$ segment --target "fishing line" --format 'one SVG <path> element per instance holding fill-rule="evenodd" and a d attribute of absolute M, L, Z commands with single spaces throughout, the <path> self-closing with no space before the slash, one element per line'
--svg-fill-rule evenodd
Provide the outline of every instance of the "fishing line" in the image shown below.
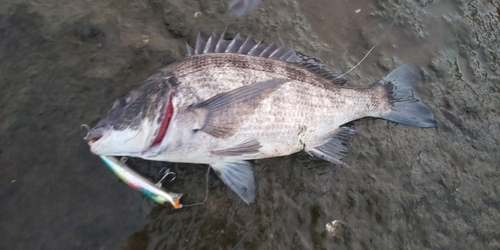
<path fill-rule="evenodd" d="M 346 75 L 359 66 L 368 56 L 379 44 L 385 37 L 386 33 L 392 29 L 394 25 L 398 15 L 400 11 L 400 9 L 399 7 L 392 22 L 389 29 L 384 31 L 382 35 L 375 44 L 356 65 L 346 72 L 334 78 L 334 80 L 335 80 L 342 77 Z"/>
<path fill-rule="evenodd" d="M 209 189 L 208 191 L 209 174 L 210 170 L 210 166 L 209 165 L 207 170 L 206 177 L 206 191 L 205 198 L 203 202 L 200 202 L 192 204 L 184 205 L 183 203 L 183 207 L 189 207 L 198 205 L 202 205 L 203 204 L 207 201 L 208 197 Z"/>

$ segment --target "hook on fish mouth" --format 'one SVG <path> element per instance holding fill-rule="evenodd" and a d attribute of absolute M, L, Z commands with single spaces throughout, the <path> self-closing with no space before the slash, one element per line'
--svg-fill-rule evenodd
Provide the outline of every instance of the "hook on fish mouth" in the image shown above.
<path fill-rule="evenodd" d="M 87 130 L 87 134 L 86 135 L 83 139 L 84 140 L 91 146 L 93 143 L 102 137 L 102 131 L 98 129 L 92 129 L 86 124 L 82 124 L 80 127 L 80 129 L 84 128 Z"/>
<path fill-rule="evenodd" d="M 90 139 L 89 136 L 91 130 L 90 127 L 86 124 L 82 124 L 80 127 L 80 129 L 85 128 L 87 130 L 87 134 L 86 135 L 83 139 L 83 140 L 88 141 Z"/>
<path fill-rule="evenodd" d="M 87 130 L 87 134 L 86 135 L 83 139 L 84 140 L 89 144 L 89 146 L 91 145 L 102 137 L 105 131 L 105 129 L 101 127 L 92 129 L 86 124 L 82 124 L 79 129 L 84 128 Z"/>

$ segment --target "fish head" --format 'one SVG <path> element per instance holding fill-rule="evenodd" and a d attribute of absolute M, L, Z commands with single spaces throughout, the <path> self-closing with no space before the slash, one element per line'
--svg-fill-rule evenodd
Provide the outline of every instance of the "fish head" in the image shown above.
<path fill-rule="evenodd" d="M 85 139 L 90 146 L 91 152 L 97 155 L 118 156 L 138 156 L 152 147 L 160 143 L 164 136 L 173 114 L 173 110 L 171 99 L 177 82 L 174 76 L 160 72 L 150 77 L 138 87 L 132 90 L 124 96 L 116 100 L 107 114 L 98 122 L 96 126 L 89 131 Z"/>

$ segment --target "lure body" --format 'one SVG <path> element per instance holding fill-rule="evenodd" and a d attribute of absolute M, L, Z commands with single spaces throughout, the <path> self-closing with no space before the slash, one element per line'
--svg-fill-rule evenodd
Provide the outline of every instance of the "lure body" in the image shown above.
<path fill-rule="evenodd" d="M 99 156 L 113 172 L 123 181 L 132 188 L 143 193 L 145 195 L 156 202 L 163 205 L 168 202 L 175 208 L 181 208 L 180 199 L 183 194 L 169 192 L 160 188 L 128 167 L 125 163 L 120 162 L 116 157 L 110 156 Z"/>

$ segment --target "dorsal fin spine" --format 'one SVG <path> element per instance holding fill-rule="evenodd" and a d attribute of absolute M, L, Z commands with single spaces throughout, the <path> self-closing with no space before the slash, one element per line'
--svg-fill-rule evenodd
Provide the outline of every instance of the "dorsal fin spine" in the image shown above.
<path fill-rule="evenodd" d="M 231 42 L 230 42 L 225 51 L 225 53 L 237 53 L 239 48 L 243 45 L 244 41 L 238 33 Z"/>
<path fill-rule="evenodd" d="M 218 40 L 215 49 L 215 53 L 224 53 L 228 44 L 230 42 L 224 39 L 225 33 L 226 30 L 224 30 Z"/>
<path fill-rule="evenodd" d="M 255 44 L 253 41 L 251 36 L 248 36 L 242 45 L 239 49 L 237 53 L 240 54 L 248 54 L 248 53 Z"/>
<path fill-rule="evenodd" d="M 214 31 L 210 37 L 209 37 L 207 41 L 204 49 L 203 50 L 203 54 L 209 53 L 213 53 L 215 52 L 215 48 L 217 44 L 219 39 L 217 35 Z"/>
<path fill-rule="evenodd" d="M 260 42 L 256 44 L 250 35 L 245 39 L 242 38 L 239 33 L 231 40 L 224 40 L 225 29 L 219 38 L 214 30 L 206 43 L 201 37 L 200 33 L 198 33 L 195 47 L 193 48 L 186 44 L 187 56 L 210 53 L 234 53 L 260 57 L 284 61 L 301 65 L 310 71 L 315 73 L 320 76 L 328 79 L 335 84 L 340 86 L 344 85 L 348 80 L 339 75 L 324 69 L 324 64 L 319 60 L 288 48 L 282 46 L 278 47 L 274 42 L 269 45 L 265 45 Z"/>
<path fill-rule="evenodd" d="M 206 42 L 205 44 L 205 42 L 201 37 L 200 33 L 198 33 L 196 41 L 195 49 L 194 50 L 194 54 L 203 54 L 203 50 L 204 50 Z"/>
<path fill-rule="evenodd" d="M 191 56 L 194 55 L 194 50 L 190 45 L 186 43 L 187 55 L 187 56 Z"/>

